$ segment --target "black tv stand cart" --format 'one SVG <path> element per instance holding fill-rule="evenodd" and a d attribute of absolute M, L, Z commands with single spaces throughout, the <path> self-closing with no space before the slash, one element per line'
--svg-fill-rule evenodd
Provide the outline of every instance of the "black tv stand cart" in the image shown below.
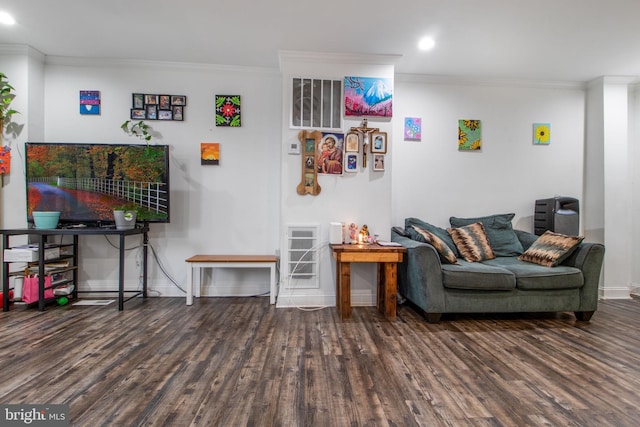
<path fill-rule="evenodd" d="M 79 236 L 88 235 L 119 235 L 119 267 L 118 290 L 111 290 L 91 291 L 92 293 L 101 292 L 118 292 L 118 310 L 123 311 L 125 302 L 137 296 L 147 297 L 147 281 L 148 235 L 149 227 L 148 223 L 143 223 L 130 230 L 119 230 L 115 228 L 89 227 L 46 229 L 27 228 L 23 229 L 6 229 L 0 230 L 2 237 L 2 265 L 3 311 L 9 311 L 9 262 L 4 262 L 4 250 L 10 248 L 9 241 L 9 236 L 23 235 L 38 236 L 38 274 L 40 278 L 38 307 L 42 312 L 45 308 L 46 302 L 44 296 L 45 258 L 45 244 L 48 236 L 59 235 L 73 235 L 73 256 L 75 265 L 78 266 L 78 244 Z M 142 290 L 124 290 L 125 241 L 127 236 L 143 235 L 143 257 Z M 74 295 L 79 292 L 78 287 L 77 268 L 73 272 L 75 285 Z M 126 300 L 124 294 L 128 294 Z"/>

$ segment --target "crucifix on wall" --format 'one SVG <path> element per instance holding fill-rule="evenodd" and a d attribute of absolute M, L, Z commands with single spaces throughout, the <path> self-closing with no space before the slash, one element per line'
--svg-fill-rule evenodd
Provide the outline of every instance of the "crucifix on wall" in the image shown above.
<path fill-rule="evenodd" d="M 379 132 L 379 128 L 369 128 L 367 125 L 367 118 L 364 118 L 360 127 L 352 127 L 351 130 L 356 131 L 362 134 L 363 138 L 363 167 L 367 167 L 367 151 L 369 147 L 370 139 L 370 135 L 375 132 Z"/>

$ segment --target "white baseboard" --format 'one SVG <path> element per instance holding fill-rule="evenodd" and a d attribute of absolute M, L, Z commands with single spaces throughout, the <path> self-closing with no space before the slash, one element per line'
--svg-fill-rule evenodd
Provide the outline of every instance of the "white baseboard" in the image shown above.
<path fill-rule="evenodd" d="M 277 298 L 276 307 L 279 308 L 306 307 L 335 307 L 336 300 L 335 295 L 319 295 L 315 294 L 309 295 L 303 295 L 298 293 L 294 295 L 285 293 L 281 293 Z"/>
<path fill-rule="evenodd" d="M 604 299 L 630 299 L 631 295 L 629 287 L 617 287 L 619 288 L 611 287 L 600 290 L 600 297 Z"/>
<path fill-rule="evenodd" d="M 238 284 L 223 283 L 214 285 L 208 284 L 203 285 L 201 289 L 201 297 L 245 297 L 263 295 L 269 295 L 270 288 L 269 283 L 261 281 Z M 80 284 L 79 290 L 83 291 L 81 297 L 112 297 L 117 296 L 117 292 L 118 286 L 117 282 L 109 283 L 93 281 Z M 148 283 L 148 296 L 153 297 L 186 297 L 186 293 L 181 290 L 172 283 L 162 283 L 160 284 Z M 142 285 L 137 282 L 129 282 L 125 281 L 125 289 L 129 290 L 142 289 Z M 181 283 L 180 287 L 186 291 L 186 285 Z M 114 291 L 112 292 L 103 292 L 105 291 Z"/>
<path fill-rule="evenodd" d="M 322 307 L 326 306 L 335 307 L 336 303 L 336 294 L 324 295 L 313 294 L 301 295 L 299 288 L 294 296 L 293 294 L 281 293 L 278 297 L 276 307 Z M 351 306 L 375 306 L 377 302 L 377 295 L 375 295 L 369 290 L 352 290 L 351 299 Z"/>

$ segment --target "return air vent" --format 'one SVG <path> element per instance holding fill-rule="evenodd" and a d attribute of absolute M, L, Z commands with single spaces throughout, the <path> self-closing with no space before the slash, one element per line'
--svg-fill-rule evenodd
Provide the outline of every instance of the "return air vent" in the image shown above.
<path fill-rule="evenodd" d="M 287 225 L 287 249 L 286 253 L 287 257 L 286 276 L 286 286 L 289 290 L 293 288 L 300 289 L 315 289 L 319 288 L 319 263 L 318 259 L 319 225 Z"/>

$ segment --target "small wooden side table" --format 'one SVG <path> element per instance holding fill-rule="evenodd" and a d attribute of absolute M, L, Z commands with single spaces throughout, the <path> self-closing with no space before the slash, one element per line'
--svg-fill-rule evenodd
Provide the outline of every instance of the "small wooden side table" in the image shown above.
<path fill-rule="evenodd" d="M 402 261 L 406 248 L 399 246 L 382 246 L 378 244 L 330 244 L 336 262 L 336 307 L 343 320 L 351 317 L 351 298 L 350 275 L 352 262 L 372 262 L 377 263 L 377 307 L 385 316 L 389 320 L 396 320 L 397 267 L 397 263 Z"/>

